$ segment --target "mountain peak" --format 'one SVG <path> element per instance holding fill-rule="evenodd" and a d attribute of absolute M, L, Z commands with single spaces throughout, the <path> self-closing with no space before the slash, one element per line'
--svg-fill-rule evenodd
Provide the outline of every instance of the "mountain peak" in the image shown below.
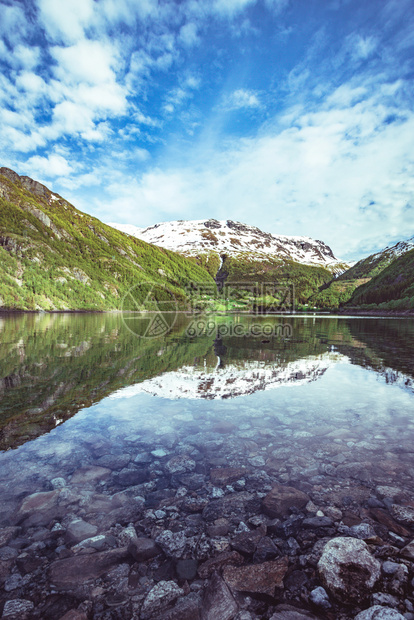
<path fill-rule="evenodd" d="M 319 265 L 334 271 L 343 271 L 343 262 L 336 258 L 330 247 L 323 242 L 306 236 L 298 236 L 276 235 L 263 231 L 257 227 L 233 220 L 219 220 L 211 218 L 207 220 L 194 220 L 190 221 L 182 220 L 158 223 L 145 229 L 133 226 L 113 223 L 109 225 L 121 231 L 146 241 L 152 244 L 189 256 L 196 256 L 214 253 L 222 257 L 234 257 L 242 255 L 254 259 L 264 259 L 272 257 L 277 257 L 283 260 L 290 260 L 309 265 Z"/>

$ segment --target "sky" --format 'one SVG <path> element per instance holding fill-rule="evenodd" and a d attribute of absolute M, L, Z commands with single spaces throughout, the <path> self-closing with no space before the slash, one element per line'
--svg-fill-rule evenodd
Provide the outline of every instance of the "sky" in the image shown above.
<path fill-rule="evenodd" d="M 84 211 L 106 222 L 130 223 L 144 228 L 160 221 L 218 218 L 244 222 L 275 234 L 304 235 L 325 241 L 339 258 L 352 261 L 414 234 L 414 0 L 0 0 L 0 164 L 40 181 Z"/>

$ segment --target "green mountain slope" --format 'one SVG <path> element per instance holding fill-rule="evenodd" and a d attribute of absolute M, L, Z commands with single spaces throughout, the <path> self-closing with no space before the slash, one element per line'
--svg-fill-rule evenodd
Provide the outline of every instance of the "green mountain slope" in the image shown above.
<path fill-rule="evenodd" d="M 216 280 L 232 287 L 234 285 L 242 290 L 244 285 L 248 285 L 253 282 L 262 283 L 275 283 L 276 285 L 293 287 L 296 305 L 305 304 L 309 298 L 321 286 L 331 281 L 332 273 L 327 268 L 313 265 L 307 265 L 290 260 L 284 260 L 271 257 L 264 259 L 256 260 L 252 258 L 247 258 L 245 254 L 226 258 L 217 275 Z"/>
<path fill-rule="evenodd" d="M 411 239 L 396 244 L 366 258 L 361 260 L 336 278 L 329 282 L 328 286 L 322 286 L 319 291 L 309 298 L 309 305 L 321 308 L 337 308 L 341 305 L 346 304 L 353 296 L 358 294 L 359 287 L 364 287 L 373 278 L 380 274 L 402 255 L 409 251 L 413 246 L 413 242 Z"/>
<path fill-rule="evenodd" d="M 401 256 L 392 261 L 391 264 L 365 284 L 357 289 L 355 291 L 347 305 L 349 307 L 362 306 L 369 309 L 392 310 L 409 310 L 414 309 L 414 250 L 410 250 Z"/>
<path fill-rule="evenodd" d="M 140 302 L 147 297 L 150 281 L 157 284 L 155 298 L 174 303 L 176 298 L 184 308 L 187 302 L 186 288 L 190 281 L 214 283 L 213 279 L 203 267 L 173 252 L 159 248 L 120 232 L 104 224 L 97 219 L 78 210 L 61 197 L 28 177 L 20 176 L 6 168 L 0 168 L 0 308 L 32 310 L 101 310 L 120 309 L 125 294 L 134 286 L 134 300 Z"/>

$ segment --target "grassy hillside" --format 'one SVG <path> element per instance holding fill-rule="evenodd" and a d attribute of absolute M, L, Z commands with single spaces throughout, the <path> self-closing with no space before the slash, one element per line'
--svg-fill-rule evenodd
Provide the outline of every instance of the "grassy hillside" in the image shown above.
<path fill-rule="evenodd" d="M 321 286 L 319 291 L 310 297 L 308 305 L 319 308 L 336 308 L 347 303 L 351 299 L 358 288 L 366 284 L 373 278 L 379 274 L 395 260 L 395 256 L 391 248 L 384 251 L 374 254 L 358 262 L 335 279 L 330 281 L 328 285 Z"/>
<path fill-rule="evenodd" d="M 159 285 L 156 295 L 166 301 L 176 298 L 184 305 L 186 304 L 186 287 L 190 281 L 213 283 L 213 279 L 203 267 L 173 252 L 156 247 L 120 232 L 104 224 L 97 219 L 79 211 L 60 196 L 53 194 L 47 188 L 27 177 L 20 177 L 11 170 L 0 167 L 0 307 L 5 309 L 44 310 L 64 309 L 101 310 L 120 309 L 125 294 L 134 286 L 134 298 L 140 302 L 148 294 L 148 282 L 154 282 Z"/>
<path fill-rule="evenodd" d="M 367 309 L 394 310 L 410 310 L 414 309 L 414 250 L 412 250 L 394 260 L 391 264 L 365 284 L 357 289 L 347 305 L 347 307 L 361 306 Z"/>
<path fill-rule="evenodd" d="M 306 265 L 292 261 L 285 261 L 275 258 L 270 258 L 263 260 L 248 259 L 242 255 L 226 258 L 216 279 L 230 285 L 236 283 L 242 291 L 244 285 L 256 282 L 260 285 L 262 283 L 274 283 L 281 286 L 293 286 L 296 305 L 305 304 L 311 295 L 317 291 L 320 286 L 329 282 L 332 278 L 332 273 L 323 267 Z"/>

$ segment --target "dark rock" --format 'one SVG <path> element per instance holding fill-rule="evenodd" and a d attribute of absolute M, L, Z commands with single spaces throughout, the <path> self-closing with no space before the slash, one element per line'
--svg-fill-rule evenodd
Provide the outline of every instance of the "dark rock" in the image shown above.
<path fill-rule="evenodd" d="M 156 556 L 160 554 L 161 550 L 153 540 L 149 538 L 137 537 L 132 539 L 128 546 L 128 551 L 133 558 L 138 562 L 143 562 Z"/>
<path fill-rule="evenodd" d="M 249 470 L 242 468 L 231 468 L 224 468 L 214 469 L 210 471 L 210 479 L 213 485 L 221 486 L 225 486 L 241 478 L 247 474 Z"/>
<path fill-rule="evenodd" d="M 253 558 L 254 562 L 260 563 L 271 560 L 275 559 L 281 555 L 279 550 L 274 543 L 271 538 L 267 537 L 263 537 L 259 541 L 255 552 Z"/>
<path fill-rule="evenodd" d="M 189 474 L 183 474 L 178 477 L 179 483 L 190 490 L 197 490 L 201 488 L 205 485 L 205 477 L 203 474 L 195 473 Z"/>
<path fill-rule="evenodd" d="M 107 468 L 96 466 L 92 466 L 88 467 L 84 467 L 77 470 L 73 475 L 70 481 L 71 485 L 76 485 L 95 484 L 100 481 L 108 478 L 111 474 L 111 470 Z"/>
<path fill-rule="evenodd" d="M 222 553 L 215 557 L 209 559 L 201 565 L 199 566 L 198 571 L 200 578 L 205 579 L 211 576 L 214 572 L 219 570 L 228 564 L 239 565 L 243 564 L 244 560 L 242 556 L 236 551 Z"/>
<path fill-rule="evenodd" d="M 9 544 L 10 541 L 19 533 L 20 529 L 20 528 L 14 526 L 10 526 L 10 527 L 1 528 L 0 531 L 0 547 L 2 547 Z"/>
<path fill-rule="evenodd" d="M 330 518 L 325 516 L 320 517 L 314 516 L 316 517 L 307 518 L 303 520 L 303 527 L 308 529 L 329 528 L 333 526 L 333 522 Z"/>
<path fill-rule="evenodd" d="M 119 473 L 114 474 L 114 482 L 120 486 L 123 487 L 138 485 L 148 480 L 149 479 L 149 475 L 147 470 L 143 468 L 133 468 L 131 467 L 122 469 Z"/>
<path fill-rule="evenodd" d="M 160 615 L 157 615 L 157 620 L 200 620 L 201 598 L 199 594 L 195 593 L 190 593 L 190 594 L 178 600 L 174 605 L 173 609 L 166 611 Z"/>
<path fill-rule="evenodd" d="M 22 553 L 16 560 L 16 564 L 21 574 L 25 575 L 33 572 L 39 568 L 47 559 L 36 556 L 30 555 L 27 553 Z"/>
<path fill-rule="evenodd" d="M 228 534 L 230 525 L 227 519 L 222 518 L 216 520 L 212 525 L 207 526 L 207 532 L 210 537 L 214 537 L 225 536 Z"/>
<path fill-rule="evenodd" d="M 191 580 L 195 578 L 197 574 L 197 570 L 198 564 L 197 560 L 190 559 L 186 560 L 179 560 L 176 565 L 176 570 L 177 574 L 180 579 Z"/>
<path fill-rule="evenodd" d="M 328 542 L 324 548 L 321 558 L 318 563 L 319 574 L 324 585 L 335 598 L 344 603 L 357 603 L 365 601 L 370 595 L 380 576 L 381 564 L 370 553 L 367 544 L 360 539 L 339 537 Z"/>
<path fill-rule="evenodd" d="M 295 507 L 300 509 L 306 505 L 310 499 L 308 495 L 297 489 L 290 487 L 278 484 L 269 492 L 263 500 L 263 510 L 269 517 L 282 517 L 288 515 L 290 508 Z"/>
<path fill-rule="evenodd" d="M 201 620 L 233 620 L 238 611 L 238 606 L 228 587 L 221 577 L 215 572 L 211 578 L 206 589 L 205 589 L 202 601 L 201 614 Z"/>
<path fill-rule="evenodd" d="M 253 555 L 256 550 L 258 544 L 263 535 L 260 530 L 255 530 L 247 532 L 243 532 L 235 536 L 231 541 L 231 545 L 233 549 L 245 555 Z"/>
<path fill-rule="evenodd" d="M 287 571 L 288 565 L 288 559 L 286 557 L 276 560 L 252 565 L 236 567 L 237 566 L 226 566 L 223 571 L 223 578 L 232 591 L 239 592 L 245 592 L 257 594 L 266 594 L 270 596 L 275 596 L 279 590 L 283 590 L 283 579 Z"/>
<path fill-rule="evenodd" d="M 120 548 L 107 551 L 95 553 L 88 555 L 80 555 L 53 562 L 50 567 L 49 572 L 50 581 L 55 585 L 62 588 L 73 588 L 91 579 L 96 579 L 106 573 L 115 565 L 128 558 L 128 552 L 126 548 Z"/>
<path fill-rule="evenodd" d="M 396 522 L 391 516 L 388 512 L 379 508 L 372 508 L 370 511 L 371 516 L 375 519 L 380 523 L 384 525 L 390 530 L 400 536 L 407 537 L 411 537 L 411 532 L 401 525 Z"/>
<path fill-rule="evenodd" d="M 236 493 L 233 493 L 220 499 L 211 501 L 203 511 L 203 518 L 207 521 L 214 521 L 219 518 L 235 516 L 243 519 L 258 512 L 260 508 L 260 500 L 255 494 L 246 492 L 240 492 Z"/>
<path fill-rule="evenodd" d="M 97 465 L 102 466 L 100 467 L 108 468 L 112 470 L 121 470 L 127 466 L 131 459 L 130 455 L 127 453 L 125 454 L 107 454 L 103 456 L 97 460 Z"/>

